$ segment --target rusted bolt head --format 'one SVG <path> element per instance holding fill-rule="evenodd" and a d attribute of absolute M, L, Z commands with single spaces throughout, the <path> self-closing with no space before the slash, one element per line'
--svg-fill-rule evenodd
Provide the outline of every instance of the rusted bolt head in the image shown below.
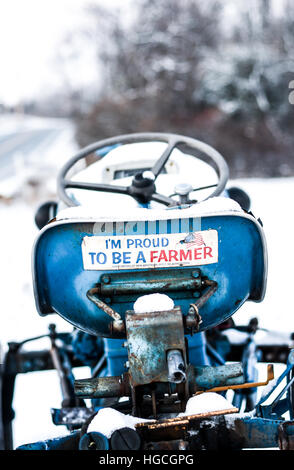
<path fill-rule="evenodd" d="M 111 279 L 109 278 L 111 277 L 107 275 L 103 275 L 102 278 L 101 277 L 103 283 L 105 284 L 109 284 Z"/>

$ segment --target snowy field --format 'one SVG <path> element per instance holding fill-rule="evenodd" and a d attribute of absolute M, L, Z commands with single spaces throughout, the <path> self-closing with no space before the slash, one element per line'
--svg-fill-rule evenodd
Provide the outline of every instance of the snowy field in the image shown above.
<path fill-rule="evenodd" d="M 42 318 L 37 314 L 34 301 L 31 274 L 31 251 L 33 242 L 38 232 L 34 224 L 34 213 L 40 202 L 38 195 L 43 199 L 49 195 L 54 196 L 54 173 L 76 148 L 72 142 L 65 147 L 63 137 L 55 148 L 54 155 L 60 155 L 52 167 L 47 188 L 37 194 L 34 186 L 26 185 L 23 169 L 19 169 L 17 183 L 19 187 L 16 197 L 11 198 L 11 184 L 6 183 L 2 186 L 4 197 L 0 197 L 0 212 L 2 228 L 0 251 L 1 261 L 0 278 L 1 286 L 0 341 L 4 350 L 7 341 L 17 341 L 47 332 L 49 323 L 55 322 L 59 331 L 70 331 L 72 327 L 56 315 Z M 273 330 L 282 338 L 288 339 L 294 328 L 292 293 L 292 268 L 294 264 L 294 247 L 293 243 L 294 219 L 291 205 L 294 192 L 294 178 L 283 179 L 247 179 L 229 182 L 232 186 L 238 185 L 247 191 L 252 201 L 252 210 L 255 216 L 262 219 L 268 246 L 269 267 L 267 292 L 264 301 L 260 303 L 247 302 L 234 316 L 236 324 L 246 324 L 253 316 L 258 317 L 260 326 Z M 14 424 L 14 446 L 28 442 L 32 442 L 64 434 L 68 431 L 62 427 L 56 427 L 51 423 L 50 408 L 55 407 L 59 408 L 61 403 L 57 374 L 53 371 L 20 376 L 17 378 L 14 405 L 16 416 Z M 45 339 L 31 346 L 38 348 L 49 346 L 49 342 Z M 77 377 L 86 377 L 88 373 L 87 367 L 77 371 Z"/>

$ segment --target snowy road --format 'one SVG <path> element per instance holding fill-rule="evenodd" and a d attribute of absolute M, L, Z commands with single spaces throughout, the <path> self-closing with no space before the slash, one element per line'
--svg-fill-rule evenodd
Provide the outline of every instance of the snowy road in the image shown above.
<path fill-rule="evenodd" d="M 42 150 L 43 146 L 50 145 L 53 140 L 63 131 L 60 129 L 49 128 L 47 129 L 42 129 L 11 133 L 11 134 L 0 135 L 0 180 L 2 180 L 13 175 L 15 171 L 15 167 L 16 161 L 14 160 L 21 157 L 25 163 L 30 158 L 31 154 Z"/>
<path fill-rule="evenodd" d="M 37 181 L 44 186 L 44 195 L 52 183 L 55 191 L 56 181 L 56 175 L 61 166 L 77 151 L 77 147 L 74 137 L 74 125 L 67 119 L 40 118 L 32 116 L 20 115 L 0 115 L 0 195 L 9 198 L 16 195 L 25 185 L 29 181 Z"/>

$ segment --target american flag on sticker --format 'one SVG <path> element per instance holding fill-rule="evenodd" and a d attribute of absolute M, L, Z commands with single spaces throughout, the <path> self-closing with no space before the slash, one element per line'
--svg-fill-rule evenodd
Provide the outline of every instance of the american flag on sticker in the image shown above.
<path fill-rule="evenodd" d="M 189 248 L 193 246 L 202 246 L 202 245 L 206 246 L 201 233 L 199 232 L 195 232 L 193 233 L 189 233 L 183 242 L 185 245 L 185 247 Z"/>

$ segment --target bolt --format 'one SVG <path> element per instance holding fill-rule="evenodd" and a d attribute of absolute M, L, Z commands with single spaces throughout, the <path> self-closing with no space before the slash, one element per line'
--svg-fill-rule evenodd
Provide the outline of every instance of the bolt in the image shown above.
<path fill-rule="evenodd" d="M 98 432 L 91 432 L 83 435 L 79 443 L 79 449 L 82 450 L 108 450 L 109 448 L 109 443 L 107 437 L 102 434 Z"/>
<path fill-rule="evenodd" d="M 199 278 L 199 274 L 200 276 L 199 271 L 193 271 L 192 273 L 192 277 L 197 278 Z"/>
<path fill-rule="evenodd" d="M 130 428 L 127 427 L 116 430 L 111 436 L 111 450 L 139 450 L 142 444 L 141 439 L 138 433 L 134 430 Z"/>
<path fill-rule="evenodd" d="M 109 284 L 111 280 L 109 276 L 107 275 L 103 275 L 102 278 L 102 282 L 106 284 Z"/>

